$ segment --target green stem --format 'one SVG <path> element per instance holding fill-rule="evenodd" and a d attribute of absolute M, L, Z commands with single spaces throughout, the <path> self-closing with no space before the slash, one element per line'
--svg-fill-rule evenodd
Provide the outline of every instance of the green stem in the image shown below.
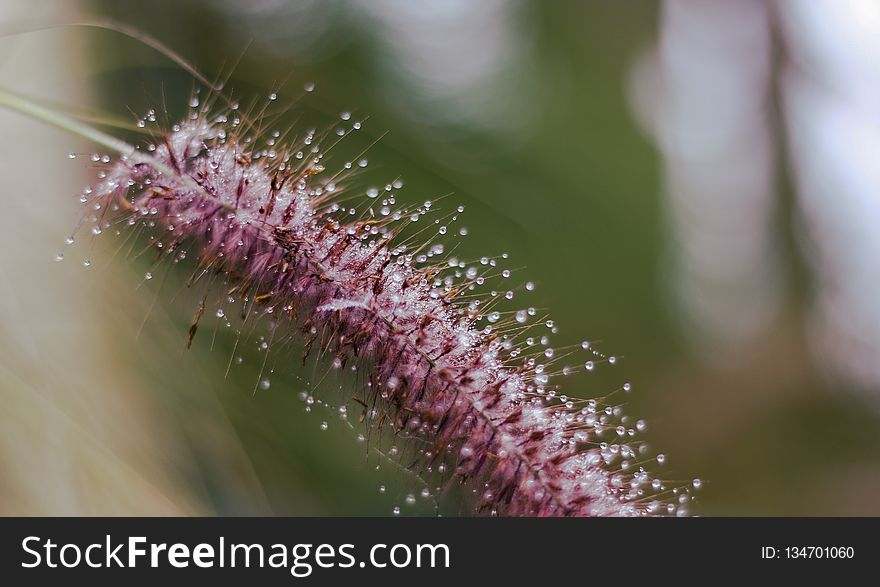
<path fill-rule="evenodd" d="M 141 154 L 131 145 L 117 138 L 102 132 L 56 111 L 46 108 L 35 101 L 0 87 L 0 106 L 4 106 L 9 109 L 46 123 L 108 148 L 122 155 L 130 157 L 137 157 Z"/>
<path fill-rule="evenodd" d="M 0 86 L 0 105 L 9 109 L 20 113 L 103 146 L 125 157 L 131 162 L 148 164 L 161 173 L 171 176 L 179 175 L 163 163 L 124 141 L 56 111 L 41 105 L 33 100 L 15 93 Z"/>
<path fill-rule="evenodd" d="M 181 177 L 178 173 L 154 157 L 119 139 L 50 108 L 41 105 L 37 101 L 0 87 L 0 105 L 24 115 L 61 129 L 98 144 L 118 153 L 133 163 L 145 163 L 164 175 Z M 192 186 L 201 189 L 190 176 L 184 176 L 180 178 Z"/>
<path fill-rule="evenodd" d="M 121 155 L 131 162 L 148 164 L 157 171 L 170 177 L 177 177 L 196 190 L 203 191 L 196 181 L 187 174 L 178 173 L 154 157 L 139 150 L 135 147 L 124 141 L 94 128 L 62 113 L 43 106 L 38 102 L 4 88 L 0 86 L 0 106 L 18 112 L 36 120 L 41 121 L 103 146 Z M 232 209 L 227 205 L 223 204 L 223 208 Z"/>

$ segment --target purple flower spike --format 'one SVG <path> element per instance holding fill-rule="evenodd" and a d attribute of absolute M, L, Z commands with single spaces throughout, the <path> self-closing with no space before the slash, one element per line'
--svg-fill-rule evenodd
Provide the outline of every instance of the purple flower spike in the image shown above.
<path fill-rule="evenodd" d="M 228 292 L 273 311 L 273 318 L 290 332 L 302 331 L 307 350 L 315 345 L 338 366 L 356 362 L 369 367 L 362 405 L 383 410 L 391 426 L 421 440 L 424 467 L 441 464 L 475 492 L 475 512 L 514 516 L 634 516 L 685 512 L 690 489 L 668 487 L 639 466 L 646 460 L 642 444 L 632 439 L 645 423 L 628 425 L 619 408 L 559 396 L 549 382 L 554 350 L 537 343 L 528 350 L 505 334 L 536 320 L 533 309 L 510 312 L 492 311 L 504 291 L 475 303 L 460 295 L 498 270 L 494 261 L 469 267 L 443 258 L 442 249 L 424 252 L 400 242 L 400 232 L 430 209 L 393 211 L 372 193 L 377 210 L 368 220 L 348 213 L 338 187 L 339 177 L 324 171 L 317 139 L 310 133 L 301 145 L 257 147 L 246 135 L 234 109 L 218 117 L 203 107 L 149 148 L 105 166 L 100 183 L 88 193 L 88 208 L 97 228 L 119 223 L 145 226 L 163 255 L 180 255 L 185 249 L 194 252 L 201 270 L 219 273 L 234 287 Z M 583 343 L 591 359 L 585 363 L 587 372 L 598 362 L 615 362 Z M 526 358 L 537 348 L 540 360 Z"/>

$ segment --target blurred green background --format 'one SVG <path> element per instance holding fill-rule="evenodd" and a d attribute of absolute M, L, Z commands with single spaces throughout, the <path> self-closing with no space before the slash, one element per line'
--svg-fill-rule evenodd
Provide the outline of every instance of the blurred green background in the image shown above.
<path fill-rule="evenodd" d="M 600 340 L 603 351 L 625 357 L 616 365 L 562 384 L 567 392 L 578 397 L 603 395 L 628 380 L 634 385 L 625 410 L 649 422 L 648 442 L 668 456 L 665 477 L 706 481 L 692 512 L 702 515 L 880 515 L 880 436 L 876 388 L 829 365 L 810 339 L 818 270 L 810 264 L 802 237 L 775 80 L 764 89 L 772 166 L 768 229 L 773 259 L 774 309 L 747 333 L 700 327 L 705 317 L 679 296 L 681 272 L 664 156 L 637 120 L 634 88 L 637 65 L 662 34 L 664 5 L 654 2 L 435 2 L 417 8 L 392 1 L 258 2 L 157 0 L 68 3 L 63 13 L 21 11 L 3 15 L 7 20 L 76 19 L 104 15 L 154 35 L 212 78 L 241 57 L 226 87 L 244 98 L 278 89 L 281 101 L 297 99 L 307 81 L 318 86 L 298 107 L 308 117 L 324 121 L 347 109 L 367 119 L 365 134 L 384 137 L 369 159 L 378 177 L 401 175 L 407 182 L 400 199 L 417 202 L 451 192 L 450 205 L 465 204 L 463 250 L 475 257 L 509 252 L 520 277 L 538 283 L 530 304 L 548 308 L 560 327 L 559 341 Z M 0 511 L 7 513 L 194 513 L 312 515 L 387 515 L 398 505 L 408 514 L 430 514 L 429 505 L 404 506 L 404 496 L 419 491 L 412 479 L 370 455 L 329 411 L 306 414 L 298 397 L 313 368 L 299 369 L 299 356 L 276 357 L 271 389 L 253 392 L 262 358 L 251 341 L 236 352 L 243 362 L 224 377 L 235 339 L 221 331 L 212 347 L 210 334 L 200 333 L 191 352 L 182 351 L 197 300 L 183 295 L 171 302 L 185 277 L 172 273 L 163 289 L 141 282 L 147 261 L 119 262 L 111 236 L 91 254 L 83 242 L 66 251 L 64 264 L 51 261 L 77 215 L 72 196 L 91 179 L 64 156 L 78 147 L 74 139 L 54 134 L 37 166 L 41 175 L 68 174 L 64 180 L 21 189 L 45 192 L 38 205 L 63 211 L 48 229 L 41 220 L 5 244 L 40 251 L 29 264 L 4 259 L 5 290 L 15 299 L 39 289 L 43 305 L 79 297 L 80 305 L 57 319 L 69 322 L 66 344 L 52 345 L 57 321 L 40 330 L 30 351 L 22 349 L 20 332 L 36 332 L 28 320 L 42 310 L 6 311 L 21 322 L 20 331 L 4 331 L 3 402 L 21 409 L 3 409 Z M 4 39 L 4 43 L 34 43 L 27 58 L 51 62 L 50 41 L 65 54 L 64 78 L 50 75 L 42 89 L 57 103 L 76 95 L 95 109 L 126 117 L 142 113 L 164 96 L 170 111 L 183 111 L 193 81 L 164 57 L 132 40 L 107 31 L 63 29 Z M 789 56 L 778 41 L 768 55 L 777 70 Z M 452 495 L 444 503 L 445 513 L 466 513 Z M 25 192 L 8 188 L 3 198 L 21 198 Z M 5 165 L 12 165 L 13 148 L 4 145 Z M 51 496 L 35 489 L 44 483 L 57 488 Z M 30 138 L 36 123 L 18 122 Z M 92 254 L 94 266 L 84 270 L 79 262 Z M 69 351 L 89 356 L 82 360 L 64 359 Z M 18 87 L 15 79 L 6 74 L 2 85 Z M 50 431 L 74 429 L 60 440 Z"/>

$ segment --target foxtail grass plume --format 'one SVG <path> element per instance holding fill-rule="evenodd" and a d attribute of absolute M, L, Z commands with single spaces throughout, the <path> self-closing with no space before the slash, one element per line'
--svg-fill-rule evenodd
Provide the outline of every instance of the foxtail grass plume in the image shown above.
<path fill-rule="evenodd" d="M 665 461 L 663 454 L 652 458 L 638 437 L 645 422 L 633 421 L 608 399 L 578 400 L 563 394 L 554 381 L 573 370 L 557 363 L 576 352 L 583 354 L 579 369 L 592 372 L 599 364 L 617 362 L 585 343 L 557 350 L 548 343 L 557 326 L 530 307 L 507 310 L 517 291 L 534 289 L 532 283 L 511 287 L 511 272 L 503 266 L 507 255 L 465 262 L 450 256 L 436 239 L 454 238 L 446 220 L 431 217 L 437 207 L 430 201 L 413 208 L 397 204 L 401 181 L 358 191 L 354 173 L 368 162 L 360 158 L 326 170 L 323 155 L 362 124 L 344 112 L 337 132 L 308 131 L 301 140 L 285 145 L 281 133 L 263 131 L 265 121 L 249 119 L 231 99 L 192 100 L 188 117 L 167 129 L 158 128 L 155 112 L 149 112 L 137 125 L 156 128 L 152 142 L 137 148 L 3 91 L 0 103 L 118 150 L 120 158 L 94 154 L 91 161 L 99 168 L 99 183 L 83 191 L 84 223 L 94 236 L 121 227 L 143 231 L 160 259 L 196 261 L 193 280 L 212 275 L 220 291 L 217 318 L 224 318 L 236 302 L 243 317 L 265 317 L 271 324 L 271 336 L 300 337 L 306 352 L 331 357 L 333 367 L 356 366 L 364 385 L 352 394 L 367 428 L 387 427 L 416 443 L 417 462 L 425 470 L 472 489 L 475 513 L 514 516 L 629 516 L 687 514 L 692 492 L 701 482 L 675 485 L 649 473 L 645 463 Z M 207 308 L 203 300 L 189 333 L 190 343 Z M 615 392 L 630 392 L 628 382 Z"/>
<path fill-rule="evenodd" d="M 200 274 L 222 275 L 228 294 L 272 317 L 275 327 L 303 333 L 305 347 L 333 357 L 335 366 L 356 363 L 368 371 L 365 387 L 356 394 L 369 426 L 382 413 L 393 428 L 422 440 L 422 466 L 449 461 L 450 476 L 476 489 L 475 511 L 514 516 L 631 516 L 658 513 L 685 513 L 690 490 L 670 487 L 638 465 L 646 460 L 634 436 L 645 426 L 641 420 L 629 426 L 619 407 L 569 399 L 552 386 L 555 350 L 518 333 L 555 328 L 551 320 L 537 326 L 534 308 L 499 312 L 499 300 L 513 298 L 513 291 L 494 291 L 476 299 L 471 295 L 492 278 L 506 285 L 511 273 L 486 257 L 469 265 L 447 256 L 433 238 L 448 232 L 445 225 L 430 223 L 431 201 L 416 208 L 395 207 L 400 181 L 367 190 L 359 202 L 350 203 L 352 191 L 340 188 L 361 161 L 346 163 L 336 170 L 324 170 L 323 150 L 341 138 L 309 131 L 299 144 L 283 146 L 277 136 L 260 137 L 234 104 L 219 111 L 194 99 L 190 116 L 146 148 L 150 159 L 124 157 L 108 165 L 86 201 L 93 228 L 99 231 L 119 223 L 144 227 L 162 256 L 180 258 L 194 253 Z M 401 236 L 421 219 L 431 233 L 425 243 Z M 583 344 L 588 372 L 600 361 L 616 362 Z M 351 132 L 361 127 L 347 113 L 342 116 Z"/>

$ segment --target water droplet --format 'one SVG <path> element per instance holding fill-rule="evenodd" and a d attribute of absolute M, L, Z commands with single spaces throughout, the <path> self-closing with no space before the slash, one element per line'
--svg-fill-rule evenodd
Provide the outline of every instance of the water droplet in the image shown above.
<path fill-rule="evenodd" d="M 54 258 L 56 262 L 60 262 L 64 260 L 64 254 L 62 253 L 57 253 Z"/>
<path fill-rule="evenodd" d="M 693 479 L 692 484 L 695 490 L 697 490 L 701 489 L 702 485 L 702 480 L 698 478 L 694 478 L 696 479 Z"/>
<path fill-rule="evenodd" d="M 385 485 L 380 485 L 378 489 L 378 490 L 380 494 L 384 494 L 386 492 L 386 488 Z"/>
<path fill-rule="evenodd" d="M 666 456 L 662 453 L 657 455 L 656 459 L 659 465 L 660 464 L 664 464 L 666 460 Z"/>
<path fill-rule="evenodd" d="M 525 284 L 526 291 L 533 291 L 535 288 L 535 284 L 532 282 L 530 281 Z"/>
<path fill-rule="evenodd" d="M 369 198 L 374 198 L 378 197 L 379 193 L 379 189 L 375 187 L 371 187 L 367 189 L 366 194 Z"/>
<path fill-rule="evenodd" d="M 396 506 L 392 509 L 392 511 L 393 515 L 397 516 L 401 513 L 400 507 Z"/>
<path fill-rule="evenodd" d="M 585 364 L 585 368 L 587 371 L 591 371 L 593 370 L 595 366 L 593 362 L 594 361 L 587 361 Z"/>
<path fill-rule="evenodd" d="M 219 318 L 223 318 L 225 315 L 225 313 L 223 309 L 221 308 L 216 310 L 216 317 Z"/>
<path fill-rule="evenodd" d="M 83 266 L 85 267 L 89 267 L 91 266 L 91 262 L 90 259 L 85 259 L 83 262 Z"/>
<path fill-rule="evenodd" d="M 416 499 L 414 495 L 413 494 L 409 494 L 405 497 L 405 501 L 407 505 L 413 505 L 416 503 Z"/>
<path fill-rule="evenodd" d="M 623 391 L 626 392 L 632 391 L 631 390 L 631 384 L 627 382 L 623 384 Z"/>
<path fill-rule="evenodd" d="M 269 379 L 264 379 L 260 381 L 260 385 L 261 389 L 266 390 L 270 389 L 271 383 Z"/>
<path fill-rule="evenodd" d="M 328 428 L 328 424 L 326 421 L 322 421 L 320 425 L 320 430 L 322 431 L 326 431 Z"/>
<path fill-rule="evenodd" d="M 68 152 L 68 158 L 71 159 L 75 159 L 77 156 L 78 155 L 74 152 L 70 152 L 69 154 Z"/>
<path fill-rule="evenodd" d="M 304 84 L 304 90 L 307 92 L 312 92 L 315 90 L 316 86 L 314 82 L 308 82 Z"/>
<path fill-rule="evenodd" d="M 150 280 L 153 278 L 153 274 L 150 272 L 146 272 L 145 277 L 146 280 Z"/>

